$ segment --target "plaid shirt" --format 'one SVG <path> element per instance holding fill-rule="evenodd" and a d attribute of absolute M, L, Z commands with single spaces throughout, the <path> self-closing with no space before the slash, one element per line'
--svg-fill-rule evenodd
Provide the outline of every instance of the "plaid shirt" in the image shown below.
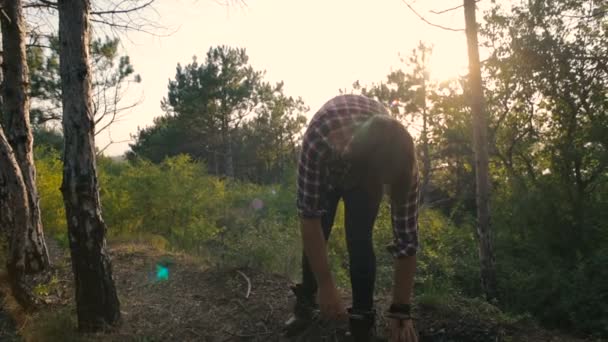
<path fill-rule="evenodd" d="M 341 95 L 330 100 L 314 115 L 304 136 L 298 168 L 297 208 L 300 216 L 304 218 L 313 218 L 322 216 L 324 211 L 320 203 L 325 191 L 337 184 L 348 171 L 348 166 L 341 162 L 340 156 L 346 146 L 352 138 L 354 130 L 373 115 L 388 115 L 387 109 L 378 102 L 363 96 L 355 95 Z M 405 204 L 400 204 L 391 203 L 391 212 L 394 241 L 387 249 L 396 257 L 415 255 L 418 249 L 418 178 L 417 165 L 413 165 L 414 170 L 410 188 L 407 195 L 407 200 Z"/>

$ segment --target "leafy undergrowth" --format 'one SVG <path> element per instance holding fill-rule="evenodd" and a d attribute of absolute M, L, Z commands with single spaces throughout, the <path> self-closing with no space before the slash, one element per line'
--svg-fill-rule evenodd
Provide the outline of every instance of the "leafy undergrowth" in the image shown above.
<path fill-rule="evenodd" d="M 123 322 L 119 327 L 104 334 L 83 335 L 76 333 L 75 312 L 73 303 L 68 253 L 60 248 L 51 248 L 55 267 L 47 283 L 38 287 L 36 291 L 47 303 L 40 312 L 18 320 L 16 329 L 24 341 L 137 341 L 141 342 L 164 341 L 282 341 L 281 330 L 283 323 L 288 317 L 293 299 L 289 289 L 290 281 L 284 277 L 246 269 L 219 270 L 207 267 L 201 261 L 184 254 L 164 252 L 147 244 L 119 242 L 111 246 L 115 280 L 120 297 Z M 496 308 L 480 300 L 435 296 L 421 296 L 416 307 L 417 324 L 422 341 L 442 342 L 453 341 L 583 341 L 542 330 L 529 323 L 507 318 Z M 156 268 L 159 263 L 168 265 L 169 272 L 167 280 L 157 280 Z M 7 329 L 9 335 L 0 335 L 5 341 L 18 340 L 10 331 L 10 325 Z M 383 334 L 384 318 L 379 315 L 379 332 Z M 378 308 L 386 308 L 386 299 L 379 298 Z M 3 321 L 0 316 L 0 328 L 4 328 Z"/>

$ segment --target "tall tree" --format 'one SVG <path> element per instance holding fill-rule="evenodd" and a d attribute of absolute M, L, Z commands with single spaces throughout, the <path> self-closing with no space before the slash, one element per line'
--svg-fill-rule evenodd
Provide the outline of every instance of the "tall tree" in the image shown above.
<path fill-rule="evenodd" d="M 36 186 L 36 174 L 33 157 L 33 141 L 29 118 L 28 69 L 26 61 L 25 36 L 26 31 L 21 0 L 2 2 L 2 14 L 0 18 L 4 51 L 2 67 L 3 79 L 2 93 L 3 101 L 3 117 L 2 122 L 20 170 L 25 185 L 27 204 L 29 213 L 27 217 L 31 222 L 26 225 L 17 225 L 12 227 L 11 235 L 23 235 L 18 238 L 11 238 L 12 242 L 23 245 L 10 247 L 17 251 L 21 251 L 23 255 L 15 255 L 11 262 L 19 263 L 8 268 L 13 269 L 21 268 L 25 273 L 37 273 L 49 267 L 49 259 L 43 234 L 40 214 L 39 197 Z M 5 210 L 18 210 L 9 206 Z"/>
<path fill-rule="evenodd" d="M 253 118 L 245 122 L 240 129 L 236 131 L 238 141 L 235 145 L 235 156 L 239 162 L 237 166 L 240 171 L 236 176 L 258 183 L 277 183 L 281 181 L 287 170 L 294 166 L 297 158 L 296 148 L 299 135 L 306 124 L 306 118 L 302 113 L 308 110 L 301 99 L 289 97 L 283 94 L 283 82 L 273 85 L 263 83 L 258 91 L 260 98 L 260 103 Z"/>
<path fill-rule="evenodd" d="M 234 177 L 233 139 L 232 134 L 248 115 L 252 113 L 258 102 L 258 97 L 256 93 L 260 84 L 262 72 L 254 70 L 252 66 L 248 65 L 248 57 L 245 49 L 225 46 L 210 48 L 206 55 L 205 64 L 199 65 L 195 57 L 192 64 L 182 68 L 178 65 L 175 81 L 169 82 L 169 93 L 167 99 L 163 103 L 166 110 L 171 113 L 176 113 L 182 116 L 183 122 L 198 128 L 199 132 L 204 132 L 216 139 L 215 143 L 206 138 L 207 146 L 198 146 L 199 149 L 203 147 L 210 150 L 216 155 L 220 155 L 223 161 L 223 174 L 229 177 Z"/>
<path fill-rule="evenodd" d="M 94 135 L 95 123 L 92 106 L 91 81 L 92 74 L 89 62 L 90 10 L 90 0 L 60 0 L 58 4 L 59 8 L 60 69 L 62 88 L 64 147 L 64 174 L 61 188 L 65 204 L 72 263 L 75 283 L 76 300 L 79 329 L 83 331 L 97 331 L 116 324 L 120 321 L 119 301 L 113 279 L 110 258 L 107 252 L 105 236 L 107 228 L 102 218 L 97 178 Z"/>
<path fill-rule="evenodd" d="M 497 289 L 495 263 L 490 222 L 490 192 L 488 146 L 487 133 L 488 127 L 486 115 L 484 111 L 484 97 L 481 78 L 481 69 L 479 57 L 479 49 L 477 33 L 476 9 L 475 0 L 464 0 L 464 10 L 469 62 L 469 104 L 472 112 L 473 128 L 473 139 L 475 159 L 477 219 L 477 233 L 479 245 L 479 252 L 481 271 L 481 282 L 487 299 L 497 298 Z"/>
<path fill-rule="evenodd" d="M 0 223 L 4 232 L 13 232 L 9 236 L 9 252 L 7 260 L 7 267 L 12 294 L 25 309 L 31 309 L 34 303 L 25 283 L 25 257 L 32 248 L 25 232 L 32 227 L 31 216 L 25 183 L 20 169 L 12 149 L 1 126 L 0 129 L 0 205 L 2 205 Z"/>
<path fill-rule="evenodd" d="M 296 141 L 305 119 L 301 114 L 308 110 L 301 99 L 285 96 L 282 82 L 272 85 L 262 81 L 263 72 L 254 70 L 247 62 L 248 58 L 244 49 L 221 46 L 210 49 L 204 64 L 199 64 L 196 58 L 187 66 L 178 65 L 174 79 L 169 82 L 169 93 L 162 106 L 167 115 L 155 119 L 153 126 L 142 129 L 137 134 L 135 143 L 131 145 L 133 154 L 158 162 L 169 156 L 185 153 L 199 160 L 204 160 L 212 172 L 217 175 L 230 176 L 260 182 L 276 181 L 295 154 Z"/>

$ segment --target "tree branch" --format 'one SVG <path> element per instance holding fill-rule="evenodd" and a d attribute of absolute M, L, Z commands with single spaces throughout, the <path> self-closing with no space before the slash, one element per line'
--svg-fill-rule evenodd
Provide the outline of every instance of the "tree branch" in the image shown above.
<path fill-rule="evenodd" d="M 248 288 L 247 286 L 247 291 L 245 295 L 245 298 L 248 299 L 250 295 L 251 291 L 251 282 L 249 278 L 242 272 L 238 270 L 236 272 L 244 278 L 247 282 Z"/>
<path fill-rule="evenodd" d="M 403 3 L 421 20 L 427 24 L 431 26 L 432 26 L 445 30 L 457 32 L 464 32 L 465 30 L 463 29 L 459 29 L 448 27 L 433 23 L 428 20 L 416 11 L 406 0 L 402 0 Z"/>
<path fill-rule="evenodd" d="M 462 8 L 465 5 L 459 5 L 457 6 L 443 10 L 438 11 L 432 10 L 430 10 L 430 14 L 431 13 L 438 15 L 442 14 L 455 10 Z M 476 3 L 482 1 L 480 0 L 475 0 Z"/>
<path fill-rule="evenodd" d="M 102 11 L 93 11 L 92 10 L 91 15 L 100 15 L 113 14 L 111 15 L 118 14 L 123 14 L 132 12 L 140 10 L 149 6 L 156 1 L 154 0 L 149 0 L 149 1 L 139 6 L 134 7 L 122 10 L 120 10 L 116 9 L 121 5 L 116 5 L 114 10 Z"/>
<path fill-rule="evenodd" d="M 111 141 L 96 153 L 97 158 L 99 156 L 112 145 L 114 144 L 127 142 L 131 142 L 133 140 L 132 139 L 128 139 L 124 140 L 118 141 L 109 140 Z"/>
<path fill-rule="evenodd" d="M 430 14 L 431 13 L 438 15 L 442 14 L 455 10 L 462 8 L 464 5 L 463 6 L 462 4 L 457 6 L 443 10 L 438 11 L 434 10 L 430 10 Z"/>
<path fill-rule="evenodd" d="M 95 19 L 91 18 L 91 22 L 97 23 L 99 24 L 106 25 L 114 29 L 122 30 L 127 31 L 135 31 L 145 33 L 153 36 L 160 37 L 166 37 L 171 36 L 174 32 L 167 34 L 159 34 L 143 28 L 144 25 L 137 25 L 130 23 L 124 24 L 120 24 L 106 20 L 99 19 Z M 152 28 L 161 28 L 159 27 L 154 27 Z"/>
<path fill-rule="evenodd" d="M 52 47 L 48 45 L 38 44 L 33 43 L 31 44 L 27 43 L 29 44 L 26 44 L 26 48 L 35 47 L 50 49 L 52 49 Z"/>
<path fill-rule="evenodd" d="M 33 2 L 24 4 L 22 8 L 46 8 L 57 9 L 59 5 L 55 2 L 50 1 L 46 0 L 36 0 L 39 2 Z"/>

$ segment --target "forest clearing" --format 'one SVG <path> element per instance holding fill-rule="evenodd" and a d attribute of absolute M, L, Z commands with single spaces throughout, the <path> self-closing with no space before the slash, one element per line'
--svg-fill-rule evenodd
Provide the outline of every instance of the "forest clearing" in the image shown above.
<path fill-rule="evenodd" d="M 4 323 L 0 335 L 3 341 L 167 341 L 289 341 L 282 336 L 283 322 L 289 314 L 294 297 L 289 288 L 293 282 L 286 277 L 251 269 L 214 269 L 200 260 L 182 253 L 173 253 L 157 249 L 147 242 L 134 240 L 130 242 L 116 242 L 110 249 L 116 266 L 114 278 L 124 307 L 122 324 L 117 330 L 101 334 L 77 335 L 69 266 L 69 256 L 58 246 L 51 247 L 52 262 L 56 267 L 51 274 L 52 279 L 41 298 L 45 303 L 40 312 L 32 316 L 21 313 L 13 300 L 3 300 L 4 313 L 8 304 L 20 320 L 16 326 Z M 495 307 L 484 307 L 461 298 L 450 307 L 439 298 L 426 298 L 416 310 L 421 341 L 431 342 L 452 341 L 520 341 L 583 342 L 584 340 L 545 330 L 530 322 L 512 322 Z M 297 341 L 344 341 L 332 326 L 310 330 L 308 337 Z M 169 264 L 169 277 L 165 280 L 158 280 L 156 267 L 160 263 Z M 381 307 L 387 300 L 386 296 L 379 296 L 378 303 Z M 22 338 L 15 334 L 15 328 L 21 331 Z M 386 323 L 380 319 L 379 330 Z M 346 292 L 345 301 L 350 299 Z"/>

